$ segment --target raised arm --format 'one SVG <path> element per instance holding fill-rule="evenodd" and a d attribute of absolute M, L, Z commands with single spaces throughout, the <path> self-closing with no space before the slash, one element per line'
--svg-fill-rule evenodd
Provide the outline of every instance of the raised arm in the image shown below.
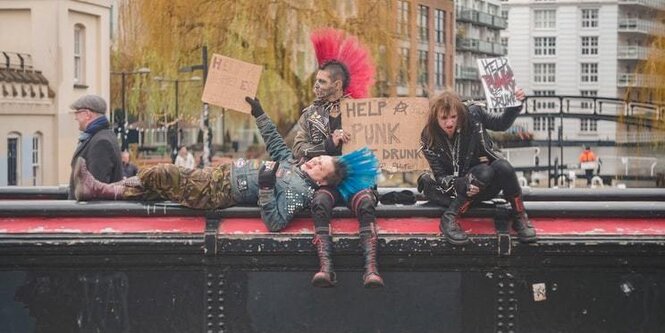
<path fill-rule="evenodd" d="M 484 127 L 490 130 L 497 131 L 504 131 L 510 128 L 521 111 L 523 107 L 523 103 L 518 106 L 507 108 L 501 113 L 491 113 L 479 106 L 474 105 L 469 108 L 470 113 L 474 113 L 478 114 Z M 517 89 L 516 94 L 516 99 L 521 102 L 524 100 L 525 96 L 523 89 Z"/>
<path fill-rule="evenodd" d="M 288 147 L 272 121 L 263 110 L 258 99 L 251 99 L 250 97 L 246 97 L 246 101 L 252 106 L 252 115 L 256 118 L 256 122 L 266 146 L 266 148 L 271 157 L 275 161 L 280 161 L 289 159 L 291 156 L 291 151 Z"/>

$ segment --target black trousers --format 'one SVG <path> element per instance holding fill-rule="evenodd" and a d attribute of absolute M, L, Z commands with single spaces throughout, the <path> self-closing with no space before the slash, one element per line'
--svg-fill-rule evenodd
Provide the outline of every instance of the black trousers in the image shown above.
<path fill-rule="evenodd" d="M 332 216 L 332 211 L 335 206 L 343 203 L 341 196 L 335 187 L 321 187 L 314 194 L 311 204 L 311 211 L 316 233 L 330 233 L 329 227 Z M 375 222 L 376 217 L 375 210 L 377 201 L 374 191 L 368 189 L 356 193 L 346 205 L 358 218 L 360 226 L 360 232 L 370 232 L 371 228 L 370 224 Z"/>
<path fill-rule="evenodd" d="M 518 181 L 513 167 L 507 160 L 496 160 L 489 164 L 480 164 L 472 167 L 467 174 L 456 179 L 455 184 L 455 196 L 465 198 L 468 187 L 469 179 L 475 179 L 475 183 L 480 186 L 480 191 L 473 199 L 477 202 L 487 200 L 494 198 L 502 191 L 507 199 L 521 195 L 521 188 Z M 423 184 L 423 191 L 428 200 L 447 207 L 450 203 L 451 195 L 444 192 L 440 185 L 430 176 L 424 179 L 428 184 Z"/>

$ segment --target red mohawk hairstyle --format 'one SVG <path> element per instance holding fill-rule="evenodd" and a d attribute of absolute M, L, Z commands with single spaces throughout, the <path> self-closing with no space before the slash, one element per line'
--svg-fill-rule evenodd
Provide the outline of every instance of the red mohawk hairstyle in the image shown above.
<path fill-rule="evenodd" d="M 343 92 L 353 98 L 364 98 L 368 96 L 369 87 L 374 83 L 375 70 L 368 51 L 355 36 L 345 36 L 343 31 L 330 28 L 325 28 L 311 33 L 311 39 L 316 53 L 319 69 L 324 69 L 327 65 L 335 63 L 341 64 L 345 73 L 348 77 Z"/>

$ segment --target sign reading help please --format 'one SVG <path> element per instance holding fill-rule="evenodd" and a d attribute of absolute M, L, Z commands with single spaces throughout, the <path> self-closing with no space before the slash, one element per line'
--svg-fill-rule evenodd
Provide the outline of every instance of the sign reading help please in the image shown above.
<path fill-rule="evenodd" d="M 251 111 L 251 107 L 245 100 L 246 95 L 255 98 L 262 70 L 261 66 L 245 62 L 217 54 L 214 54 L 210 62 L 208 76 L 203 92 L 202 101 L 214 105 L 249 114 Z"/>

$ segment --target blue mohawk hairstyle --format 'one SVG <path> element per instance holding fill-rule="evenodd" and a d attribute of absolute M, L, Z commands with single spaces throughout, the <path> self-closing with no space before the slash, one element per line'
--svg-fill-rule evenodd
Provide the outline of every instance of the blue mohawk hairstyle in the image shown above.
<path fill-rule="evenodd" d="M 346 203 L 348 199 L 361 190 L 372 188 L 376 185 L 377 177 L 380 173 L 379 162 L 373 152 L 366 147 L 364 147 L 339 157 L 339 162 L 343 164 L 346 168 L 346 176 L 343 181 L 336 187 Z"/>

